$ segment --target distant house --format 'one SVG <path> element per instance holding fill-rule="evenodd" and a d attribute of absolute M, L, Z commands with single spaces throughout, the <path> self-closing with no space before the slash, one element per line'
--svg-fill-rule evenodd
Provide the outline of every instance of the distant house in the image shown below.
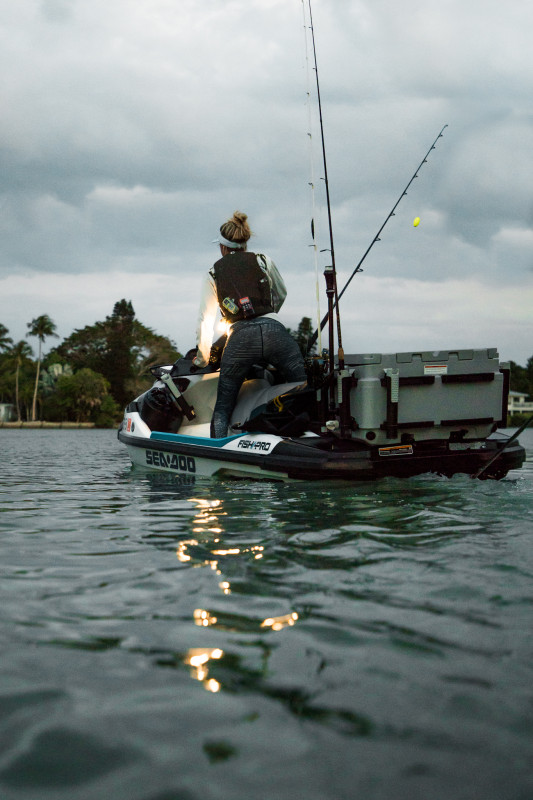
<path fill-rule="evenodd" d="M 15 419 L 15 406 L 12 404 L 4 403 L 0 403 L 0 422 L 9 422 Z"/>
<path fill-rule="evenodd" d="M 509 391 L 508 410 L 509 414 L 521 413 L 525 414 L 529 413 L 533 413 L 533 401 L 530 400 L 528 395 L 525 393 L 514 391 Z"/>

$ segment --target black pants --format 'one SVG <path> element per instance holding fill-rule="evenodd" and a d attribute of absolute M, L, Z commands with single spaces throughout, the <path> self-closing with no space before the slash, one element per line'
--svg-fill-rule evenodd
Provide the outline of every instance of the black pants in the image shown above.
<path fill-rule="evenodd" d="M 267 317 L 258 317 L 251 320 L 244 320 L 233 324 L 222 356 L 217 398 L 211 423 L 211 438 L 221 438 L 227 436 L 228 427 L 242 383 L 252 365 L 266 366 L 270 364 L 279 371 L 285 382 L 302 382 L 306 380 L 306 376 L 303 358 L 295 340 L 280 322 Z"/>

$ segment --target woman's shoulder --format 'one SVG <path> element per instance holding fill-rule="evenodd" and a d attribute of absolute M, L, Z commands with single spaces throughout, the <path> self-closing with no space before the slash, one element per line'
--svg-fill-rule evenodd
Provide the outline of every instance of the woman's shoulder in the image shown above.
<path fill-rule="evenodd" d="M 267 255 L 263 253 L 255 253 L 258 262 L 260 266 L 266 267 L 268 268 L 274 266 L 273 260 Z"/>

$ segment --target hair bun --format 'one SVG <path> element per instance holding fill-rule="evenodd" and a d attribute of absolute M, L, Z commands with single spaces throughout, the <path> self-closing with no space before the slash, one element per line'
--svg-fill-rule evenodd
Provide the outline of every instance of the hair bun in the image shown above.
<path fill-rule="evenodd" d="M 229 241 L 241 244 L 246 243 L 252 234 L 252 232 L 248 223 L 248 218 L 246 213 L 238 211 L 235 211 L 231 219 L 224 223 L 220 228 L 220 233 Z"/>

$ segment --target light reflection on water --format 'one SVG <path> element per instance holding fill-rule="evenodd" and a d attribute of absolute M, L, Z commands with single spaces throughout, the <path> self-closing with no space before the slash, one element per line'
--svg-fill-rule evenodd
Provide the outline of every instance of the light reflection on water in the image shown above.
<path fill-rule="evenodd" d="M 3 461 L 10 466 L 0 479 L 2 654 L 0 796 L 142 800 L 206 798 L 402 798 L 451 797 L 518 798 L 530 796 L 533 704 L 531 659 L 533 470 L 531 430 L 521 440 L 530 447 L 527 467 L 498 483 L 433 477 L 350 486 L 208 481 L 177 487 L 171 475 L 134 471 L 111 431 L 0 431 Z"/>

